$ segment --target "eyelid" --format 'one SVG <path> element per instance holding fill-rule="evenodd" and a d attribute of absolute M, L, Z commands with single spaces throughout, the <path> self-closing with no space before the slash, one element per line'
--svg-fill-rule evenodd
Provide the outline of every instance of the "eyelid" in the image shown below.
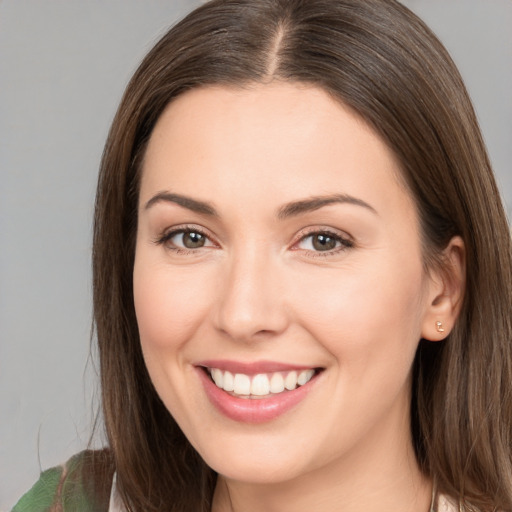
<path fill-rule="evenodd" d="M 352 236 L 345 232 L 331 227 L 323 226 L 311 226 L 303 229 L 295 236 L 291 246 L 291 250 L 309 253 L 310 257 L 324 257 L 336 255 L 354 246 L 354 241 Z M 165 228 L 153 242 L 158 245 L 165 245 L 175 236 L 181 233 L 192 232 L 198 233 L 205 237 L 210 244 L 199 248 L 190 249 L 173 245 L 166 248 L 180 254 L 198 253 L 203 248 L 219 247 L 219 245 L 209 231 L 201 226 L 193 224 L 185 224 Z M 318 251 L 298 248 L 298 245 L 309 236 L 324 234 L 335 239 L 341 246 L 330 250 L 322 251 Z"/>
<path fill-rule="evenodd" d="M 218 243 L 215 241 L 213 236 L 207 230 L 200 226 L 192 224 L 183 224 L 185 225 L 180 225 L 169 227 L 163 230 L 153 241 L 156 245 L 164 245 L 170 241 L 175 236 L 181 233 L 192 232 L 198 233 L 205 237 L 213 245 L 207 245 L 206 247 L 218 246 Z M 169 247 L 169 249 L 177 251 L 181 253 L 186 252 L 196 252 L 204 247 L 202 247 L 195 249 L 189 249 L 177 246 Z"/>
<path fill-rule="evenodd" d="M 310 254 L 313 257 L 324 257 L 336 255 L 354 246 L 354 238 L 345 232 L 337 229 L 325 226 L 311 226 L 300 231 L 296 236 L 292 244 L 291 249 L 297 251 L 303 251 Z M 341 246 L 332 250 L 322 251 L 316 251 L 298 248 L 297 245 L 310 236 L 315 235 L 319 235 L 324 234 L 334 238 L 340 242 Z"/>

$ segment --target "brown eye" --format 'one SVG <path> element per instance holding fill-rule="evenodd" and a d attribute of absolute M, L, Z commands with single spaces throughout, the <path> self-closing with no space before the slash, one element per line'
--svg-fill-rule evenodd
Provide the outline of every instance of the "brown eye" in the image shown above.
<path fill-rule="evenodd" d="M 214 245 L 208 237 L 199 230 L 191 229 L 177 229 L 162 236 L 157 242 L 162 245 L 165 245 L 167 249 L 176 251 L 185 250 L 191 250 L 200 249 L 204 247 L 211 247 Z"/>
<path fill-rule="evenodd" d="M 315 234 L 311 236 L 311 243 L 313 248 L 317 251 L 328 251 L 332 250 L 336 248 L 338 243 L 339 243 L 337 239 L 327 234 Z"/>
<path fill-rule="evenodd" d="M 316 232 L 313 232 L 303 237 L 298 244 L 298 248 L 313 253 L 319 253 L 334 254 L 345 249 L 353 247 L 353 242 L 349 239 L 337 234 L 326 231 L 320 231 Z"/>
<path fill-rule="evenodd" d="M 182 242 L 183 247 L 190 249 L 194 249 L 204 247 L 206 241 L 206 237 L 200 233 L 192 231 L 184 232 L 181 234 Z M 180 235 L 176 236 L 180 238 Z"/>

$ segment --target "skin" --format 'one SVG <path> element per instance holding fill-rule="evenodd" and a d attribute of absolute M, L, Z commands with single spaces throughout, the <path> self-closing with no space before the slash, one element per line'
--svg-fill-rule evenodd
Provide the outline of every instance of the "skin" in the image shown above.
<path fill-rule="evenodd" d="M 447 336 L 456 318 L 462 292 L 463 243 L 455 238 L 445 251 L 451 272 L 424 272 L 415 202 L 401 181 L 397 160 L 381 139 L 353 113 L 318 88 L 276 82 L 237 89 L 210 87 L 187 92 L 169 105 L 159 120 L 149 142 L 142 173 L 134 276 L 134 297 L 143 353 L 150 376 L 163 402 L 205 461 L 219 474 L 213 512 L 308 511 L 428 511 L 432 484 L 420 471 L 413 452 L 409 423 L 411 365 L 421 336 L 436 342 Z M 235 421 L 221 414 L 208 400 L 196 368 L 198 360 L 225 359 L 247 362 L 266 360 L 324 368 L 304 401 L 274 420 L 254 425 Z M 367 204 L 336 203 L 282 218 L 278 213 L 287 203 L 336 194 L 348 195 Z M 164 191 L 206 202 L 216 210 L 216 217 L 154 196 Z M 181 234 L 162 242 L 163 235 L 184 227 L 206 234 L 204 247 L 185 250 Z M 338 240 L 332 250 L 318 251 L 310 234 L 327 231 Z M 436 332 L 435 321 L 443 321 L 445 333 Z"/>

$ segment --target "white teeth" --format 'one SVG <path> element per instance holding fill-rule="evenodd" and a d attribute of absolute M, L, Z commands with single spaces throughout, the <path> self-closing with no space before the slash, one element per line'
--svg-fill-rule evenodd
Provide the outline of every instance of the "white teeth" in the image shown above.
<path fill-rule="evenodd" d="M 217 369 L 212 369 L 211 376 L 215 383 L 218 387 L 223 388 L 223 373 L 221 370 Z"/>
<path fill-rule="evenodd" d="M 271 396 L 271 394 L 277 394 L 286 390 L 291 391 L 306 384 L 312 379 L 315 374 L 315 370 L 311 369 L 303 370 L 299 372 L 295 371 L 285 372 L 276 372 L 268 374 L 259 374 L 252 376 L 240 373 L 234 374 L 228 371 L 223 371 L 217 368 L 210 368 L 209 372 L 216 386 L 228 392 L 241 396 L 248 397 L 252 396 L 257 397 Z"/>
<path fill-rule="evenodd" d="M 284 384 L 286 389 L 289 390 L 293 390 L 296 388 L 297 384 L 297 372 L 293 371 L 289 372 L 285 379 Z"/>
<path fill-rule="evenodd" d="M 301 372 L 298 376 L 297 381 L 297 383 L 301 386 L 305 384 L 312 378 L 314 374 L 314 370 L 310 369 L 311 370 L 305 370 Z"/>
<path fill-rule="evenodd" d="M 270 390 L 270 384 L 267 375 L 263 374 L 259 374 L 254 376 L 252 380 L 251 387 L 251 395 L 261 396 L 268 395 Z"/>
<path fill-rule="evenodd" d="M 225 372 L 224 373 L 223 384 L 222 389 L 229 392 L 234 391 L 234 375 L 227 371 Z"/>
<path fill-rule="evenodd" d="M 284 379 L 281 373 L 274 373 L 271 378 L 270 381 L 270 389 L 271 393 L 279 393 L 283 392 L 285 388 Z"/>
<path fill-rule="evenodd" d="M 251 380 L 249 376 L 244 374 L 235 374 L 234 379 L 234 388 L 233 390 L 235 394 L 240 395 L 249 395 L 251 392 Z"/>

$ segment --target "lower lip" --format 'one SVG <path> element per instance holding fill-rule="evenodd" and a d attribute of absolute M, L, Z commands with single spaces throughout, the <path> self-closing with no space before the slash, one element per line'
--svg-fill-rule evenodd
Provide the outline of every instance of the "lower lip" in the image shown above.
<path fill-rule="evenodd" d="M 268 422 L 282 415 L 300 403 L 307 395 L 317 379 L 317 374 L 306 384 L 291 391 L 286 391 L 267 398 L 246 399 L 233 396 L 216 386 L 204 369 L 203 367 L 198 367 L 198 372 L 204 387 L 206 394 L 213 405 L 225 416 L 237 422 L 250 423 L 254 424 Z"/>

